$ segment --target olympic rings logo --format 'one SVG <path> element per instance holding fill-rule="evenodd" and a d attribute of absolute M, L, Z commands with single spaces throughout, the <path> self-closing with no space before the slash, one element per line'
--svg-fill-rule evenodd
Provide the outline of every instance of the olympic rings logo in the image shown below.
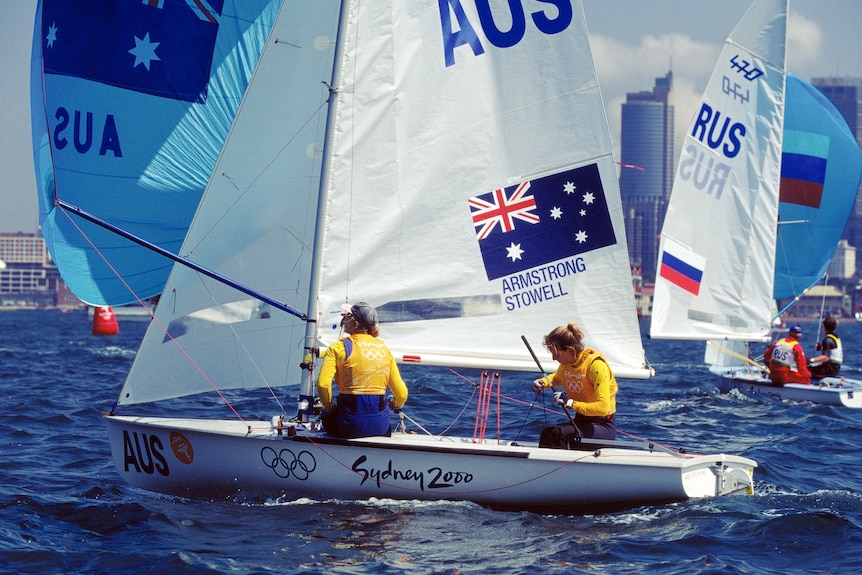
<path fill-rule="evenodd" d="M 368 348 L 363 348 L 361 351 L 362 354 L 366 359 L 376 361 L 382 361 L 385 356 L 384 350 L 377 348 L 378 349 Z"/>
<path fill-rule="evenodd" d="M 290 449 L 286 448 L 276 452 L 272 447 L 264 447 L 261 451 L 261 457 L 264 464 L 271 469 L 278 476 L 286 479 L 292 475 L 299 480 L 306 480 L 316 468 L 316 461 L 314 457 L 310 452 L 303 450 L 297 455 Z"/>

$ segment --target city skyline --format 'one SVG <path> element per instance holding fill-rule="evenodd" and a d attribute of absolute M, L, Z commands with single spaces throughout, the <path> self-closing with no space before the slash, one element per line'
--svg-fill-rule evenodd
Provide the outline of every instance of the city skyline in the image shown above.
<path fill-rule="evenodd" d="M 618 157 L 621 107 L 627 93 L 648 89 L 658 77 L 674 71 L 673 99 L 677 142 L 686 128 L 723 42 L 750 4 L 748 0 L 726 0 L 720 3 L 704 0 L 584 0 L 584 7 L 600 84 L 607 109 L 609 125 Z M 0 213 L 0 232 L 37 232 L 38 214 L 31 148 L 29 112 L 29 65 L 36 0 L 0 0 L 5 18 L 0 23 L 0 47 L 5 57 L 0 63 L 3 81 L 0 85 L 0 97 L 5 104 L 0 113 L 0 123 L 4 127 L 0 136 L 0 166 L 3 176 L 0 192 L 4 205 Z M 803 78 L 834 76 L 862 77 L 862 64 L 858 57 L 862 50 L 862 37 L 855 28 L 862 19 L 862 3 L 857 0 L 791 0 L 788 46 L 788 69 Z"/>

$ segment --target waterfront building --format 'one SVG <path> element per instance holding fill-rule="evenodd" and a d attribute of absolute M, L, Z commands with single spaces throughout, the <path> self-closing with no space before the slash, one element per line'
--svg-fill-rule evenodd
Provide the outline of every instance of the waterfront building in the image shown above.
<path fill-rule="evenodd" d="M 621 111 L 621 155 L 620 186 L 631 265 L 642 270 L 644 282 L 654 282 L 661 228 L 666 210 L 674 173 L 673 142 L 673 107 L 670 102 L 673 73 L 669 71 L 665 77 L 656 78 L 653 90 L 629 93 Z"/>
<path fill-rule="evenodd" d="M 837 279 L 846 280 L 854 277 L 856 273 L 856 261 L 857 249 L 849 244 L 847 239 L 840 239 L 832 260 L 828 269 L 828 279 Z"/>
<path fill-rule="evenodd" d="M 68 291 L 51 259 L 43 238 L 40 234 L 20 232 L 16 233 L 0 233 L 0 261 L 5 265 L 0 265 L 0 307 L 51 307 L 72 308 L 80 306 L 81 302 Z"/>

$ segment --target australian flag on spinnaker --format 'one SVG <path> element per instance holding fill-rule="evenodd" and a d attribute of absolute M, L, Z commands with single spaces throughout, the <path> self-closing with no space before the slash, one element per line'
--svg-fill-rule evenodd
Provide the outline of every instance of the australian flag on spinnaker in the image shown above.
<path fill-rule="evenodd" d="M 488 279 L 492 280 L 615 244 L 616 240 L 597 164 L 591 165 L 536 179 L 468 199 Z"/>
<path fill-rule="evenodd" d="M 44 68 L 46 73 L 77 77 L 147 94 L 189 102 L 205 102 L 213 55 L 224 0 L 44 0 L 42 10 L 42 29 Z"/>

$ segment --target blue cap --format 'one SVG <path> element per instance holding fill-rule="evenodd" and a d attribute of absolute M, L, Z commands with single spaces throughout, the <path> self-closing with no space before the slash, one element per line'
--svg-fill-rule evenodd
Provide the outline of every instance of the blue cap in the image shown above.
<path fill-rule="evenodd" d="M 797 325 L 792 326 L 789 331 L 791 333 L 797 333 L 801 334 L 802 333 L 802 329 L 800 325 L 796 324 Z"/>
<path fill-rule="evenodd" d="M 361 327 L 368 329 L 378 323 L 378 316 L 374 307 L 365 302 L 357 302 L 351 306 L 348 304 L 342 304 L 342 315 L 350 315 L 358 322 Z"/>

